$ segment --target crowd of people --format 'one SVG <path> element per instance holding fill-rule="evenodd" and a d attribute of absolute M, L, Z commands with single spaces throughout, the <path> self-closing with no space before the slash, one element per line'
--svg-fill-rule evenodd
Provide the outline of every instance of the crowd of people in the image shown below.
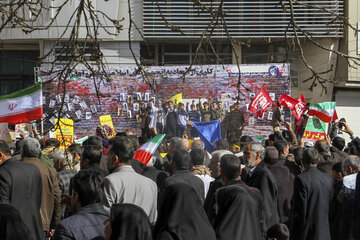
<path fill-rule="evenodd" d="M 98 127 L 97 132 L 81 144 L 73 144 L 64 150 L 59 148 L 60 142 L 55 139 L 37 136 L 21 139 L 16 142 L 16 149 L 11 150 L 5 141 L 0 141 L 0 239 L 76 239 L 177 240 L 182 239 L 197 240 L 264 239 L 335 240 L 360 239 L 360 175 L 356 175 L 355 188 L 344 188 L 343 177 L 360 172 L 360 139 L 354 136 L 346 122 L 341 122 L 343 128 L 337 127 L 338 132 L 348 133 L 353 140 L 346 145 L 341 135 L 317 141 L 312 147 L 304 143 L 302 139 L 298 141 L 290 124 L 286 122 L 287 131 L 275 131 L 263 142 L 256 141 L 250 136 L 240 135 L 237 148 L 232 145 L 229 139 L 223 138 L 215 143 L 215 151 L 207 152 L 202 141 L 195 138 L 191 145 L 180 130 L 166 136 L 147 165 L 133 159 L 134 154 L 139 147 L 150 139 L 145 136 L 137 137 L 131 131 L 119 132 L 113 138 L 106 127 Z M 160 102 L 156 113 L 151 113 L 155 126 L 162 130 L 161 121 L 174 111 L 178 121 L 185 112 L 183 104 L 176 112 L 171 105 L 165 113 Z M 205 107 L 200 116 L 211 121 L 211 112 L 217 104 L 220 111 L 222 106 L 216 103 L 212 109 Z M 229 114 L 240 115 L 235 108 Z M 191 108 L 194 113 L 194 103 Z"/>
<path fill-rule="evenodd" d="M 202 103 L 200 98 L 196 104 L 194 99 L 191 104 L 187 101 L 186 105 L 180 101 L 178 104 L 176 100 L 173 104 L 173 101 L 163 102 L 160 99 L 155 102 L 151 101 L 148 106 L 143 103 L 142 102 L 140 110 L 142 135 L 144 137 L 149 137 L 157 134 L 166 133 L 168 137 L 184 137 L 191 139 L 198 137 L 198 133 L 192 123 L 195 122 L 207 122 L 215 120 L 219 120 L 221 128 L 222 137 L 230 140 L 231 142 L 240 140 L 245 124 L 243 109 L 236 103 L 225 110 L 221 101 L 209 98 L 208 101 Z"/>

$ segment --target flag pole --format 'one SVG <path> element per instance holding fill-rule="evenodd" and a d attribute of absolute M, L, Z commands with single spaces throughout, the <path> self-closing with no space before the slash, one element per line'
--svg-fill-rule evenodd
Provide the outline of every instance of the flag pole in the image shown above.
<path fill-rule="evenodd" d="M 336 106 L 336 102 L 335 101 L 334 111 L 332 115 L 331 120 L 328 126 L 327 136 L 328 135 L 329 135 L 331 129 L 333 124 L 332 125 L 334 115 L 335 113 Z"/>

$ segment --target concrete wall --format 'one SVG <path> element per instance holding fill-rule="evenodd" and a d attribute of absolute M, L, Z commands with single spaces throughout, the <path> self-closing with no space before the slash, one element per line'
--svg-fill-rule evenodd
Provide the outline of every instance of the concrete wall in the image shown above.
<path fill-rule="evenodd" d="M 29 33 L 25 33 L 19 28 L 5 28 L 0 35 L 0 39 L 5 40 L 41 39 L 58 39 L 63 33 L 66 30 L 66 34 L 63 35 L 63 38 L 67 38 L 72 28 L 74 20 L 72 16 L 79 4 L 80 0 L 71 0 L 64 6 L 54 22 L 49 29 L 36 31 Z M 99 19 L 102 25 L 110 32 L 116 34 L 115 36 L 109 34 L 99 27 L 98 32 L 98 39 L 103 40 L 109 40 L 128 41 L 129 37 L 129 15 L 128 0 L 110 0 L 106 1 L 102 0 L 95 0 L 91 2 L 95 9 L 103 12 L 111 19 L 117 19 L 124 28 L 118 33 L 111 22 L 98 13 Z M 131 0 L 131 13 L 135 23 L 140 30 L 140 32 L 143 28 L 142 23 L 142 0 Z M 38 21 L 33 24 L 34 26 L 41 27 L 47 26 L 56 15 L 55 9 L 44 12 L 43 13 Z M 141 41 L 141 36 L 133 26 L 130 35 L 131 35 L 131 39 L 135 41 Z M 81 18 L 81 24 L 79 38 L 86 38 L 86 31 L 84 18 Z M 48 1 L 53 7 L 60 6 L 63 2 L 63 0 Z M 29 11 L 25 9 L 24 14 L 27 19 L 30 19 Z M 66 29 L 66 25 L 70 22 L 70 28 Z"/>
<path fill-rule="evenodd" d="M 360 86 L 360 67 L 354 68 L 349 67 L 347 61 L 343 58 L 339 58 L 339 65 L 337 73 L 336 78 L 338 82 L 337 86 L 350 86 L 348 87 Z M 351 56 L 354 57 L 360 58 L 360 55 L 357 54 L 357 50 L 360 46 L 358 46 L 358 42 L 357 37 L 354 32 L 350 27 L 347 27 L 344 36 L 343 40 L 341 42 L 340 49 Z M 351 0 L 345 0 L 345 14 L 349 17 L 349 21 L 352 26 L 359 29 L 358 22 L 360 22 L 360 2 Z"/>
<path fill-rule="evenodd" d="M 330 72 L 322 75 L 321 76 L 330 81 L 323 83 L 327 89 L 327 93 L 318 83 L 311 92 L 309 89 L 313 81 L 311 80 L 304 82 L 302 82 L 312 76 L 311 72 L 306 66 L 302 60 L 299 55 L 299 81 L 298 88 L 292 88 L 292 96 L 297 98 L 303 93 L 308 103 L 309 102 L 314 103 L 327 101 L 331 101 L 333 92 L 333 85 L 331 82 L 334 78 L 335 72 L 337 68 L 336 66 L 337 62 L 337 56 L 331 52 L 323 50 L 309 42 L 303 42 L 302 47 L 304 52 L 304 56 L 310 66 L 312 66 L 316 72 L 324 72 L 330 69 L 332 64 L 334 69 Z M 339 39 L 322 39 L 316 40 L 323 46 L 337 51 L 339 44 Z"/>

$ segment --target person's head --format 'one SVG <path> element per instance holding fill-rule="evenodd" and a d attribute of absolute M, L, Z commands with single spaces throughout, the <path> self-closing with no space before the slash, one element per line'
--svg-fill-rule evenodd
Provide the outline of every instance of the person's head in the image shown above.
<path fill-rule="evenodd" d="M 50 138 L 46 140 L 45 145 L 46 148 L 51 148 L 49 147 L 57 149 L 60 147 L 60 141 L 54 138 Z"/>
<path fill-rule="evenodd" d="M 269 165 L 273 165 L 279 162 L 279 153 L 277 149 L 273 146 L 268 146 L 270 147 L 266 147 L 265 150 L 264 162 Z"/>
<path fill-rule="evenodd" d="M 134 135 L 132 131 L 128 129 L 124 132 L 125 136 L 129 136 Z"/>
<path fill-rule="evenodd" d="M 220 110 L 224 109 L 223 108 L 222 102 L 218 102 L 217 104 L 217 108 Z"/>
<path fill-rule="evenodd" d="M 298 147 L 292 150 L 292 155 L 293 153 L 295 161 L 298 165 L 302 165 L 302 159 L 303 147 Z"/>
<path fill-rule="evenodd" d="M 212 102 L 212 107 L 213 109 L 217 109 L 217 103 L 216 102 Z"/>
<path fill-rule="evenodd" d="M 283 140 L 278 140 L 274 142 L 273 146 L 277 149 L 279 153 L 279 157 L 286 157 L 289 153 L 289 146 L 288 142 L 287 142 Z"/>
<path fill-rule="evenodd" d="M 221 157 L 225 155 L 226 154 L 233 154 L 233 153 L 227 150 L 218 150 L 211 153 L 212 158 L 210 160 L 210 164 L 209 162 L 208 168 L 209 168 L 211 173 L 211 177 L 216 178 L 221 175 L 220 168 L 220 161 Z"/>
<path fill-rule="evenodd" d="M 324 140 L 317 140 L 314 145 L 314 147 L 318 152 L 320 154 L 325 157 L 331 157 L 330 147 L 326 141 Z"/>
<path fill-rule="evenodd" d="M 189 170 L 191 157 L 188 151 L 182 150 L 176 150 L 173 152 L 172 159 L 172 168 L 174 171 L 179 170 Z"/>
<path fill-rule="evenodd" d="M 332 140 L 332 145 L 341 151 L 344 149 L 345 145 L 345 139 L 341 137 L 338 136 L 336 137 Z"/>
<path fill-rule="evenodd" d="M 139 148 L 140 144 L 139 138 L 137 136 L 133 135 L 129 135 L 128 137 L 133 143 L 134 149 L 135 151 Z"/>
<path fill-rule="evenodd" d="M 142 208 L 133 204 L 127 203 L 116 203 L 111 206 L 109 219 L 106 223 L 104 229 L 104 239 L 109 240 L 116 240 L 120 239 L 122 240 L 131 239 L 152 240 L 152 230 L 148 215 L 145 212 Z"/>
<path fill-rule="evenodd" d="M 204 102 L 203 105 L 204 109 L 207 110 L 209 109 L 209 104 L 206 102 Z"/>
<path fill-rule="evenodd" d="M 320 159 L 319 160 L 319 155 L 318 151 L 314 148 L 309 147 L 309 148 L 304 149 L 302 155 L 302 161 L 305 168 L 313 167 L 317 165 L 319 163 Z"/>
<path fill-rule="evenodd" d="M 171 138 L 170 141 L 168 153 L 171 157 L 175 150 L 180 150 L 189 151 L 190 147 L 190 146 L 189 142 L 185 139 L 177 137 L 173 137 L 175 138 Z"/>
<path fill-rule="evenodd" d="M 222 139 L 215 142 L 215 150 L 229 150 L 229 144 L 227 140 L 226 139 Z"/>
<path fill-rule="evenodd" d="M 192 142 L 191 149 L 194 150 L 204 150 L 205 146 L 203 141 L 199 140 L 195 140 Z"/>
<path fill-rule="evenodd" d="M 232 154 L 226 154 L 221 157 L 220 164 L 221 174 L 224 180 L 225 184 L 229 182 L 230 181 L 235 180 L 239 178 L 241 174 L 241 163 L 240 159 L 236 156 Z"/>
<path fill-rule="evenodd" d="M 0 165 L 2 165 L 7 159 L 11 158 L 11 151 L 8 145 L 7 144 L 4 140 L 0 140 Z"/>
<path fill-rule="evenodd" d="M 65 151 L 66 150 L 60 150 L 55 153 L 53 161 L 54 161 L 54 168 L 58 171 L 60 171 L 67 167 L 69 167 L 71 166 L 73 162 L 73 158 L 71 154 L 70 153 Z"/>
<path fill-rule="evenodd" d="M 204 164 L 205 156 L 205 151 L 203 150 L 197 149 L 190 151 L 191 160 L 194 166 L 198 165 L 202 165 Z"/>
<path fill-rule="evenodd" d="M 74 212 L 83 207 L 91 204 L 98 203 L 101 201 L 102 194 L 102 190 L 101 186 L 102 180 L 101 173 L 97 171 L 89 170 L 80 170 L 72 179 L 73 189 L 71 198 L 72 198 L 71 204 L 72 212 Z"/>
<path fill-rule="evenodd" d="M 82 169 L 86 169 L 95 164 L 99 164 L 102 156 L 102 151 L 97 149 L 97 147 L 92 145 L 87 145 L 89 146 L 85 146 L 81 156 L 80 163 L 81 170 Z"/>
<path fill-rule="evenodd" d="M 346 174 L 344 170 L 344 164 L 342 162 L 338 162 L 334 164 L 332 168 L 332 177 L 334 181 L 338 180 L 342 180 L 343 178 Z"/>
<path fill-rule="evenodd" d="M 196 108 L 198 112 L 199 111 L 202 110 L 200 108 L 200 104 L 196 104 Z"/>
<path fill-rule="evenodd" d="M 40 143 L 36 139 L 32 138 L 26 138 L 25 140 L 24 138 L 21 148 L 21 154 L 22 158 L 39 158 L 41 151 Z"/>
<path fill-rule="evenodd" d="M 360 158 L 358 156 L 354 155 L 349 155 L 351 156 L 346 157 L 344 161 L 344 169 L 347 173 L 349 175 L 356 173 L 358 173 L 360 170 Z"/>
<path fill-rule="evenodd" d="M 41 146 L 42 151 L 44 148 L 45 150 L 46 145 L 46 141 L 50 138 L 46 137 L 44 137 L 40 139 L 39 142 Z M 21 147 L 21 143 L 20 146 L 18 147 Z M 21 140 L 22 142 L 22 139 Z"/>
<path fill-rule="evenodd" d="M 74 164 L 77 164 L 80 160 L 82 154 L 83 148 L 80 144 L 72 143 L 74 144 L 72 144 L 67 148 L 67 152 L 69 152 L 72 156 Z"/>
<path fill-rule="evenodd" d="M 258 165 L 264 158 L 265 154 L 265 150 L 261 143 L 256 142 L 252 142 L 246 145 L 245 145 L 243 153 L 244 160 L 247 167 L 252 168 Z"/>
<path fill-rule="evenodd" d="M 274 225 L 267 230 L 267 239 L 276 240 L 288 240 L 290 239 L 290 235 L 288 227 L 284 224 L 280 223 L 278 223 Z"/>
<path fill-rule="evenodd" d="M 102 142 L 101 138 L 95 135 L 91 135 L 93 136 L 89 136 L 88 138 L 83 144 L 84 147 L 90 145 L 95 147 L 96 149 L 101 150 L 102 148 Z"/>
<path fill-rule="evenodd" d="M 169 101 L 168 104 L 169 108 L 172 109 L 174 108 L 174 105 L 172 101 Z"/>
<path fill-rule="evenodd" d="M 268 140 L 269 138 L 269 146 L 273 146 L 275 141 L 276 141 L 276 137 L 275 134 L 270 134 Z"/>
<path fill-rule="evenodd" d="M 353 152 L 352 154 L 359 156 L 360 156 L 360 138 L 358 137 L 356 137 L 356 138 L 352 140 L 352 143 L 354 147 L 353 148 Z"/>
<path fill-rule="evenodd" d="M 162 102 L 159 100 L 157 100 L 156 103 L 157 103 L 157 107 L 161 109 L 162 107 Z"/>
<path fill-rule="evenodd" d="M 246 145 L 253 141 L 253 140 L 250 136 L 246 135 L 242 135 L 244 136 L 241 136 L 240 141 L 240 146 L 241 150 L 243 150 L 245 145 Z"/>
<path fill-rule="evenodd" d="M 108 159 L 107 166 L 110 173 L 112 172 L 119 167 L 125 165 L 130 165 L 132 161 L 133 156 L 135 152 L 134 145 L 133 141 L 132 141 L 127 137 L 115 137 L 111 139 L 110 140 L 109 144 Z"/>
<path fill-rule="evenodd" d="M 185 111 L 185 107 L 183 103 L 179 103 L 178 105 L 180 110 Z"/>
<path fill-rule="evenodd" d="M 191 104 L 190 108 L 193 113 L 196 109 L 196 106 L 193 104 Z"/>

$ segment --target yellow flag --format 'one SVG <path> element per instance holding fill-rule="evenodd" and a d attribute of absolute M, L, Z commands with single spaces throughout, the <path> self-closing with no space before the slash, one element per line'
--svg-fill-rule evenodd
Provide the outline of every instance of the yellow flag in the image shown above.
<path fill-rule="evenodd" d="M 175 100 L 177 100 L 176 104 L 180 103 L 181 101 L 182 103 L 182 93 L 178 93 L 180 94 L 177 94 L 168 100 L 171 101 L 175 104 Z"/>
<path fill-rule="evenodd" d="M 168 154 L 166 153 L 160 153 L 160 156 L 163 158 Z"/>

